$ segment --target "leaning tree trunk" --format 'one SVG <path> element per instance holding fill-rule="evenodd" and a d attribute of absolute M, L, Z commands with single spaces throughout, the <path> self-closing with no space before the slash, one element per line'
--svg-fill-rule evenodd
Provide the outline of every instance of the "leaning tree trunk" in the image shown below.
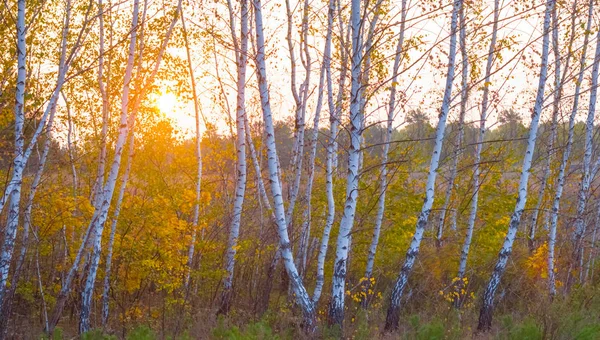
<path fill-rule="evenodd" d="M 109 299 L 111 275 L 114 242 L 116 233 L 117 224 L 128 180 L 130 175 L 135 149 L 135 140 L 134 127 L 135 121 L 130 121 L 131 129 L 128 142 L 129 146 L 128 155 L 125 171 L 122 177 L 119 191 L 111 224 L 111 230 L 109 238 L 109 242 L 107 248 L 107 252 L 103 285 L 102 302 L 102 324 L 103 328 L 107 324 L 109 315 Z"/>
<path fill-rule="evenodd" d="M 91 222 L 93 234 L 93 246 L 87 276 L 82 294 L 79 329 L 80 333 L 87 332 L 90 327 L 89 320 L 91 309 L 91 304 L 95 281 L 101 253 L 101 242 L 103 230 L 108 216 L 108 212 L 114 192 L 126 140 L 129 133 L 134 133 L 133 128 L 133 124 L 141 102 L 145 93 L 153 82 L 159 68 L 167 46 L 179 17 L 182 0 L 178 0 L 177 10 L 168 28 L 164 39 L 161 43 L 157 57 L 149 76 L 145 81 L 143 85 L 139 86 L 138 94 L 131 108 L 129 104 L 129 99 L 124 97 L 129 96 L 129 83 L 131 80 L 131 74 L 133 66 L 133 58 L 135 50 L 135 41 L 134 34 L 137 24 L 137 13 L 134 13 L 134 18 L 136 25 L 132 25 L 133 28 L 131 41 L 133 46 L 130 45 L 128 61 L 126 72 L 124 89 L 122 98 L 121 117 L 118 136 L 115 148 L 115 155 L 111 165 L 107 180 L 103 189 L 101 204 L 95 208 L 100 211 Z M 140 7 L 134 6 L 134 12 Z M 131 124 L 128 123 L 128 119 L 131 119 Z M 142 39 L 139 40 L 143 43 Z"/>
<path fill-rule="evenodd" d="M 554 144 L 557 136 L 558 118 L 560 107 L 560 101 L 562 97 L 562 90 L 561 65 L 558 33 L 559 27 L 556 6 L 553 12 L 553 25 L 552 40 L 554 56 L 555 72 L 555 84 L 551 128 L 551 132 L 549 137 L 547 155 L 543 170 L 543 176 L 540 184 L 540 188 L 536 205 L 532 213 L 531 223 L 529 227 L 528 244 L 530 252 L 534 251 L 536 245 L 535 238 L 538 221 L 539 212 L 544 200 L 546 188 L 551 171 L 552 160 L 554 153 Z M 567 54 L 565 66 L 565 75 L 568 71 L 571 54 Z M 572 35 L 570 47 L 571 49 L 574 35 Z M 573 20 L 577 17 L 573 14 Z M 576 5 L 577 1 L 573 4 Z"/>
<path fill-rule="evenodd" d="M 553 299 L 556 293 L 555 253 L 557 223 L 561 197 L 563 192 L 565 181 L 565 175 L 568 170 L 568 163 L 573 143 L 575 119 L 577 114 L 582 84 L 586 67 L 586 60 L 587 46 L 589 42 L 589 34 L 584 34 L 584 43 L 582 46 L 582 52 L 578 77 L 575 83 L 575 90 L 573 100 L 573 107 L 570 115 L 567 142 L 563 155 L 556 182 L 556 188 L 553 200 L 549 224 L 548 245 L 548 287 L 550 299 Z M 594 0 L 590 0 L 588 14 L 588 19 L 586 27 L 586 32 L 590 32 L 592 21 Z M 575 35 L 575 20 L 573 17 L 571 34 Z M 566 75 L 568 70 L 564 70 Z"/>
<path fill-rule="evenodd" d="M 302 308 L 304 319 L 304 327 L 308 333 L 312 333 L 315 329 L 315 309 L 295 266 L 290 241 L 287 230 L 281 183 L 278 173 L 277 166 L 277 154 L 273 121 L 269 98 L 269 92 L 266 69 L 265 56 L 265 46 L 262 13 L 262 6 L 260 0 L 253 0 L 254 9 L 257 52 L 256 56 L 257 74 L 265 132 L 271 192 L 273 199 L 273 207 L 277 223 L 277 228 L 280 241 L 280 250 L 284 263 L 285 268 L 298 304 Z"/>
<path fill-rule="evenodd" d="M 583 241 L 586 229 L 586 225 L 584 218 L 591 182 L 594 174 L 591 170 L 591 162 L 593 143 L 595 111 L 598 86 L 598 76 L 600 64 L 600 30 L 597 35 L 597 42 L 592 71 L 590 95 L 590 101 L 586 126 L 586 131 L 585 148 L 583 166 L 583 173 L 578 196 L 577 211 L 575 223 L 575 228 L 573 232 L 573 252 L 567 275 L 566 290 L 568 291 L 572 286 L 574 279 L 572 272 L 573 267 L 577 266 L 580 271 L 582 269 L 580 263 L 583 258 Z"/>
<path fill-rule="evenodd" d="M 464 133 L 464 121 L 468 97 L 469 65 L 466 42 L 466 24 L 464 10 L 464 6 L 461 6 L 459 18 L 460 32 L 460 46 L 462 62 L 462 82 L 460 108 L 458 127 L 458 132 L 456 136 L 454 148 L 454 155 L 451 167 L 443 205 L 440 213 L 436 238 L 436 245 L 438 248 L 442 246 L 442 240 L 446 215 L 451 203 L 452 194 L 455 184 L 459 159 L 462 153 L 461 149 Z M 453 210 L 451 227 L 454 231 L 456 228 L 456 217 L 457 213 L 456 206 Z"/>
<path fill-rule="evenodd" d="M 195 132 L 196 164 L 197 166 L 195 186 L 195 198 L 192 225 L 192 233 L 188 251 L 187 270 L 184 282 L 185 291 L 187 296 L 189 291 L 190 277 L 192 269 L 195 250 L 195 245 L 198 231 L 199 215 L 201 192 L 202 168 L 202 159 L 200 121 L 200 106 L 196 88 L 196 83 L 191 55 L 186 27 L 182 8 L 180 12 L 182 23 L 183 33 L 185 44 L 188 70 L 189 70 L 190 81 L 192 96 L 194 102 L 195 124 Z"/>
<path fill-rule="evenodd" d="M 389 151 L 393 130 L 393 122 L 395 115 L 396 101 L 396 97 L 400 64 L 402 58 L 405 28 L 407 0 L 402 0 L 401 5 L 401 15 L 399 33 L 392 73 L 389 102 L 388 101 L 387 129 L 384 141 L 383 150 L 383 156 L 381 161 L 380 180 L 379 188 L 380 192 L 378 200 L 378 209 L 367 260 L 365 272 L 363 279 L 363 290 L 365 294 L 363 296 L 362 305 L 365 309 L 371 296 L 370 292 L 371 286 L 371 279 L 373 272 L 374 263 L 385 209 L 385 202 L 388 183 L 388 164 Z"/>
<path fill-rule="evenodd" d="M 526 151 L 524 157 L 518 190 L 518 197 L 516 202 L 515 209 L 511 217 L 506 236 L 501 250 L 498 256 L 498 260 L 483 295 L 483 302 L 480 311 L 478 326 L 478 330 L 482 331 L 486 331 L 490 329 L 492 321 L 494 304 L 494 296 L 506 267 L 512 248 L 523 211 L 524 210 L 527 197 L 527 188 L 537 136 L 539 122 L 544 100 L 544 91 L 547 78 L 548 64 L 549 37 L 551 13 L 555 4 L 555 0 L 547 0 L 544 19 L 543 36 L 543 45 L 541 59 L 540 76 L 536 99 L 533 111 Z"/>
<path fill-rule="evenodd" d="M 361 87 L 362 43 L 360 26 L 361 20 L 361 0 L 352 0 L 351 7 L 352 50 L 351 63 L 351 85 L 350 108 L 350 144 L 348 152 L 348 168 L 346 190 L 346 197 L 336 245 L 336 255 L 333 270 L 332 295 L 328 313 L 329 323 L 342 326 L 344 317 L 344 305 L 346 270 L 349 251 L 351 232 L 354 221 L 358 194 L 360 146 L 363 124 L 363 117 L 361 113 Z"/>
<path fill-rule="evenodd" d="M 466 272 L 467 262 L 477 215 L 480 186 L 481 166 L 480 166 L 486 127 L 487 114 L 489 107 L 489 92 L 491 84 L 491 75 L 496 47 L 498 28 L 500 0 L 494 0 L 494 17 L 491 40 L 489 48 L 484 78 L 484 82 L 481 109 L 480 123 L 473 169 L 473 194 L 471 200 L 471 205 L 465 238 L 462 246 L 457 277 L 458 277 L 458 292 L 462 291 Z M 460 296 L 454 299 L 454 306 L 459 308 L 463 298 Z"/>
<path fill-rule="evenodd" d="M 230 227 L 225 264 L 226 276 L 224 280 L 224 285 L 221 297 L 221 304 L 218 311 L 219 314 L 227 314 L 230 310 L 232 295 L 232 289 L 236 251 L 238 242 L 239 231 L 246 184 L 247 171 L 246 166 L 245 107 L 246 66 L 247 62 L 248 40 L 249 31 L 248 28 L 248 9 L 247 0 L 241 2 L 241 27 L 239 49 L 236 49 L 237 69 L 237 100 L 236 117 L 237 139 L 236 147 L 237 151 L 237 166 L 236 164 L 237 176 L 234 206 L 232 220 Z M 233 39 L 237 48 L 237 37 L 232 29 Z"/>
<path fill-rule="evenodd" d="M 419 216 L 417 221 L 415 233 L 407 252 L 404 264 L 394 285 L 386 318 L 385 329 L 389 331 L 397 329 L 399 324 L 400 304 L 403 292 L 408 282 L 408 278 L 411 272 L 418 254 L 426 224 L 431 211 L 434 199 L 435 185 L 445 130 L 448 113 L 450 109 L 452 88 L 455 70 L 456 44 L 456 40 L 458 21 L 458 15 L 463 5 L 463 0 L 455 0 L 453 4 L 448 65 L 446 83 L 443 100 L 436 132 L 435 142 L 430 164 L 426 188 L 426 196 Z"/>

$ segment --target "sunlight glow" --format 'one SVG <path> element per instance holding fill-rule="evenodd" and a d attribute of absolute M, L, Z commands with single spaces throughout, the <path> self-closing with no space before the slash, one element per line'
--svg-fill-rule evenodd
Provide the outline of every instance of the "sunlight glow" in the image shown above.
<path fill-rule="evenodd" d="M 177 98 L 176 97 L 173 93 L 169 92 L 165 92 L 157 99 L 158 107 L 161 112 L 167 115 L 171 114 L 177 102 Z"/>

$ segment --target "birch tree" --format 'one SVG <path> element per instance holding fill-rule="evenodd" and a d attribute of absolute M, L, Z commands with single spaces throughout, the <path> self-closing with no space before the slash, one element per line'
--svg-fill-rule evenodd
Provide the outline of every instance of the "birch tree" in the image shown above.
<path fill-rule="evenodd" d="M 530 126 L 526 149 L 523 161 L 522 169 L 518 189 L 518 195 L 514 211 L 509 222 L 508 231 L 498 257 L 497 262 L 483 295 L 483 301 L 480 312 L 478 326 L 478 330 L 483 331 L 489 330 L 492 322 L 495 293 L 499 285 L 510 255 L 527 198 L 527 188 L 538 130 L 539 121 L 544 101 L 544 93 L 548 70 L 548 62 L 549 42 L 551 15 L 555 4 L 555 0 L 547 0 L 543 24 L 543 36 L 539 83 Z"/>
<path fill-rule="evenodd" d="M 408 278 L 411 272 L 417 257 L 425 228 L 433 204 L 436 178 L 439 165 L 439 160 L 443 142 L 447 118 L 451 103 L 451 95 L 455 69 L 456 45 L 456 37 L 458 29 L 458 17 L 463 5 L 463 0 L 454 0 L 451 19 L 449 57 L 446 84 L 435 137 L 435 142 L 430 164 L 426 187 L 426 196 L 419 216 L 417 221 L 415 233 L 412 239 L 399 275 L 394 285 L 386 318 L 385 329 L 388 331 L 398 329 L 401 297 L 408 282 Z"/>
<path fill-rule="evenodd" d="M 21 191 L 25 168 L 40 136 L 45 132 L 48 138 L 35 177 L 34 182 L 29 195 L 32 202 L 43 171 L 49 148 L 53 120 L 59 95 L 64 84 L 71 64 L 79 51 L 86 29 L 88 14 L 84 15 L 84 24 L 74 45 L 67 55 L 67 37 L 69 30 L 71 4 L 67 1 L 63 26 L 59 62 L 59 68 L 55 86 L 40 120 L 27 147 L 25 147 L 24 127 L 25 119 L 24 105 L 26 76 L 26 60 L 27 54 L 26 37 L 28 28 L 25 24 L 25 13 L 26 7 L 24 1 L 17 1 L 17 76 L 14 113 L 15 117 L 15 151 L 13 163 L 13 171 L 11 179 L 6 187 L 4 195 L 0 201 L 0 211 L 2 211 L 6 198 L 10 199 L 4 238 L 0 255 L 0 310 L 5 300 L 6 287 L 13 254 L 19 220 L 21 199 Z M 27 228 L 23 240 L 27 240 L 29 229 L 30 221 L 26 221 Z M 26 216 L 31 216 L 31 204 L 26 205 Z"/>
<path fill-rule="evenodd" d="M 480 188 L 481 164 L 483 145 L 485 139 L 487 115 L 489 108 L 489 95 L 491 83 L 491 75 L 494 58 L 496 51 L 500 7 L 499 0 L 494 0 L 493 23 L 491 39 L 488 52 L 484 78 L 484 82 L 481 107 L 481 111 L 473 169 L 473 191 L 465 238 L 461 250 L 458 273 L 458 291 L 461 291 L 466 273 L 467 262 L 477 215 Z M 455 298 L 455 307 L 459 307 L 462 302 L 460 298 Z"/>
<path fill-rule="evenodd" d="M 237 100 L 236 117 L 237 141 L 236 145 L 237 155 L 237 162 L 236 166 L 237 176 L 232 221 L 230 226 L 228 244 L 225 263 L 227 275 L 224 281 L 223 291 L 221 297 L 221 305 L 218 313 L 228 314 L 230 308 L 232 295 L 233 274 L 242 210 L 246 185 L 246 178 L 247 172 L 246 165 L 245 108 L 245 96 L 246 70 L 249 32 L 248 27 L 248 8 L 246 0 L 241 0 L 241 7 L 240 39 L 238 47 L 237 37 L 235 36 L 234 22 L 231 23 L 237 66 Z M 232 12 L 231 3 L 228 1 L 230 12 Z"/>
<path fill-rule="evenodd" d="M 192 234 L 188 251 L 187 270 L 186 277 L 184 283 L 186 294 L 189 288 L 190 278 L 195 250 L 195 246 L 198 230 L 199 216 L 201 193 L 202 167 L 202 151 L 201 146 L 202 138 L 200 128 L 200 105 L 196 88 L 196 82 L 192 60 L 191 56 L 188 36 L 182 8 L 180 12 L 186 51 L 187 64 L 190 76 L 190 82 L 194 106 L 195 120 L 195 148 L 197 168 L 195 183 L 195 198 L 192 222 Z"/>
<path fill-rule="evenodd" d="M 328 5 L 327 25 L 326 40 L 323 59 L 323 69 L 325 72 L 330 127 L 329 138 L 326 148 L 326 181 L 327 213 L 326 220 L 319 246 L 317 258 L 317 269 L 315 287 L 313 293 L 312 302 L 316 309 L 321 296 L 324 283 L 324 275 L 325 259 L 328 247 L 331 229 L 333 225 L 335 216 L 335 204 L 333 190 L 333 170 L 334 146 L 337 135 L 336 127 L 337 122 L 336 115 L 336 110 L 333 93 L 333 88 L 331 70 L 331 48 L 335 9 L 335 0 L 329 0 Z"/>
<path fill-rule="evenodd" d="M 257 54 L 256 52 L 257 77 L 264 123 L 264 130 L 266 137 L 266 143 L 268 163 L 271 194 L 273 198 L 273 208 L 277 223 L 277 227 L 279 238 L 280 251 L 288 277 L 297 302 L 303 312 L 304 326 L 308 333 L 312 333 L 316 327 L 315 322 L 315 309 L 295 265 L 291 248 L 290 240 L 288 235 L 285 210 L 283 200 L 281 184 L 277 169 L 277 155 L 272 114 L 269 97 L 269 90 L 266 70 L 265 55 L 265 43 L 263 27 L 262 9 L 261 0 L 253 0 L 255 23 Z"/>
<path fill-rule="evenodd" d="M 309 142 L 310 148 L 309 155 L 308 174 L 304 197 L 306 204 L 303 213 L 303 219 L 300 236 L 300 242 L 296 260 L 298 269 L 302 276 L 305 272 L 310 240 L 311 220 L 311 204 L 313 184 L 315 172 L 315 163 L 317 150 L 319 130 L 319 123 L 321 115 L 322 106 L 325 89 L 326 75 L 326 68 L 330 67 L 331 49 L 331 42 L 332 38 L 330 22 L 329 18 L 330 10 L 328 10 L 328 22 L 326 38 L 323 55 L 323 61 L 320 69 L 319 82 L 317 89 L 317 100 L 313 122 L 313 128 Z M 308 3 L 306 0 L 305 5 L 305 14 L 307 17 L 308 11 Z"/>
<path fill-rule="evenodd" d="M 361 2 L 357 0 L 352 0 L 351 5 L 352 50 L 351 59 L 351 84 L 350 107 L 350 144 L 348 152 L 348 169 L 346 187 L 346 195 L 343 214 L 340 223 L 339 232 L 336 244 L 336 253 L 333 270 L 332 294 L 328 312 L 329 324 L 343 325 L 346 270 L 349 251 L 351 232 L 355 214 L 358 195 L 359 167 L 359 162 L 361 146 L 361 137 L 363 126 L 363 118 L 361 114 L 361 89 L 362 43 L 360 24 L 361 20 Z"/>
<path fill-rule="evenodd" d="M 381 160 L 378 204 L 378 208 L 367 260 L 365 272 L 363 279 L 364 288 L 363 289 L 365 293 L 362 304 L 366 308 L 370 297 L 368 293 L 370 289 L 374 263 L 380 235 L 385 209 L 386 195 L 388 184 L 388 162 L 390 143 L 392 138 L 393 128 L 393 123 L 395 116 L 397 88 L 399 71 L 404 49 L 403 49 L 405 32 L 407 5 L 407 0 L 401 1 L 400 18 L 400 24 L 397 43 L 395 53 L 390 89 L 389 100 L 387 108 L 387 122 L 386 133 L 383 143 L 383 156 Z"/>
<path fill-rule="evenodd" d="M 573 282 L 572 268 L 575 267 L 582 271 L 580 262 L 582 261 L 584 253 L 583 240 L 585 236 L 586 228 L 586 224 L 584 220 L 584 216 L 588 199 L 590 188 L 595 171 L 592 168 L 591 163 L 593 144 L 595 110 L 597 98 L 598 84 L 598 75 L 600 67 L 600 31 L 597 36 L 597 42 L 591 77 L 590 101 L 586 123 L 585 146 L 583 161 L 582 177 L 578 194 L 576 217 L 574 225 L 573 238 L 573 253 L 567 278 L 566 289 L 569 290 Z M 597 162 L 600 163 L 600 157 Z"/>
<path fill-rule="evenodd" d="M 462 150 L 461 150 L 464 133 L 464 121 L 467 108 L 469 80 L 469 62 L 466 43 L 466 23 L 464 6 L 461 6 L 459 17 L 459 22 L 460 30 L 459 34 L 460 38 L 460 46 L 462 70 L 461 71 L 461 90 L 458 126 L 457 127 L 458 131 L 455 138 L 454 147 L 454 153 L 443 205 L 441 209 L 438 224 L 438 228 L 436 238 L 436 245 L 440 247 L 443 241 L 442 239 L 446 215 L 450 206 L 453 191 L 457 175 L 457 169 Z M 451 227 L 454 231 L 456 228 L 456 209 L 453 209 Z"/>

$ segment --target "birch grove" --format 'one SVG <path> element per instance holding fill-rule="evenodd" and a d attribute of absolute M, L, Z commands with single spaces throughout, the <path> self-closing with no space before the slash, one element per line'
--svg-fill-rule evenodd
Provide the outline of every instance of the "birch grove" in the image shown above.
<path fill-rule="evenodd" d="M 596 1 L 470 1 L 344 0 L 275 2 L 239 0 L 217 2 L 126 0 L 81 0 L 41 1 L 5 0 L 0 9 L 0 175 L 4 178 L 0 200 L 0 339 L 43 338 L 208 338 L 316 338 L 519 338 L 598 339 L 600 204 L 598 192 L 600 163 L 597 108 L 600 65 L 600 38 Z"/>

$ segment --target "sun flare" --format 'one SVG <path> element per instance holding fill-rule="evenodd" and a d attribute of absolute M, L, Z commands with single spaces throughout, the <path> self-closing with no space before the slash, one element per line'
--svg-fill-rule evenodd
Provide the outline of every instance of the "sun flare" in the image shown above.
<path fill-rule="evenodd" d="M 177 103 L 177 99 L 175 95 L 173 93 L 169 92 L 164 92 L 166 93 L 161 94 L 157 101 L 158 107 L 162 113 L 167 114 L 171 114 Z"/>

